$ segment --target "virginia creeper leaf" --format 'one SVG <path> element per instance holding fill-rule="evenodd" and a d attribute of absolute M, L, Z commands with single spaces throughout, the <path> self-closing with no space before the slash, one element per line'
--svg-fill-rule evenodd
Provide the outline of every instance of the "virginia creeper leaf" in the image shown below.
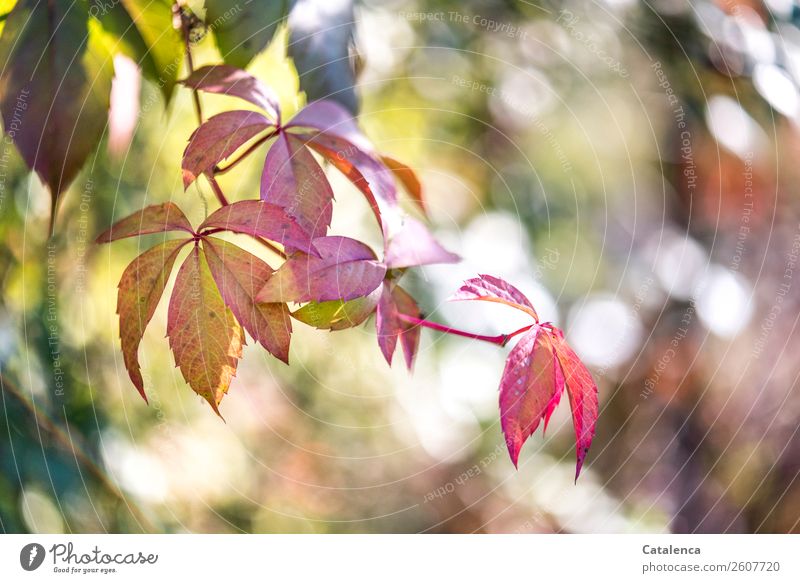
<path fill-rule="evenodd" d="M 361 242 L 345 237 L 334 237 L 317 238 L 314 243 L 321 257 L 315 257 L 301 253 L 293 254 L 266 283 L 257 296 L 257 300 L 263 302 L 300 302 L 311 301 L 320 302 L 340 299 L 345 301 L 368 295 L 381 284 L 386 272 L 386 267 L 377 261 L 372 250 Z"/>
<path fill-rule="evenodd" d="M 527 313 L 537 321 L 538 317 L 529 299 L 515 287 L 501 279 L 488 275 L 481 275 L 478 277 L 465 281 L 461 288 L 451 297 L 449 301 L 472 300 L 479 300 L 502 303 Z"/>
<path fill-rule="evenodd" d="M 180 250 L 190 239 L 165 241 L 140 254 L 124 271 L 118 286 L 117 312 L 119 316 L 120 339 L 124 362 L 133 383 L 143 398 L 147 401 L 144 389 L 144 385 L 138 361 L 138 348 L 146 327 L 153 315 L 165 288 L 174 264 Z"/>
<path fill-rule="evenodd" d="M 273 37 L 278 26 L 287 14 L 290 2 L 286 0 L 271 0 L 267 2 L 241 2 L 237 0 L 205 0 L 207 26 L 213 31 L 217 46 L 225 62 L 237 67 L 245 68 L 255 56 L 265 48 Z"/>
<path fill-rule="evenodd" d="M 285 127 L 311 128 L 322 132 L 327 136 L 343 139 L 353 146 L 365 152 L 372 152 L 373 148 L 369 141 L 360 130 L 351 112 L 344 108 L 337 102 L 327 99 L 311 102 L 296 114 Z"/>
<path fill-rule="evenodd" d="M 301 250 L 306 253 L 317 255 L 317 251 L 312 246 L 311 238 L 285 210 L 275 205 L 255 200 L 246 200 L 230 204 L 219 209 L 210 215 L 200 226 L 198 231 L 218 229 L 265 238 L 291 248 Z"/>
<path fill-rule="evenodd" d="M 0 107 L 5 132 L 14 142 L 27 166 L 35 171 L 50 190 L 52 199 L 52 222 L 60 195 L 74 179 L 89 154 L 97 144 L 105 127 L 113 70 L 112 57 L 101 40 L 102 32 L 98 21 L 88 18 L 88 6 L 86 0 L 70 2 L 45 2 L 38 0 L 20 0 L 8 16 L 0 43 L 0 60 L 4 65 L 0 78 Z"/>
<path fill-rule="evenodd" d="M 597 387 L 589 371 L 565 341 L 563 334 L 560 330 L 554 330 L 553 341 L 556 355 L 563 371 L 563 375 L 570 403 L 576 437 L 576 452 L 577 456 L 576 475 L 577 480 L 595 433 L 599 407 Z"/>
<path fill-rule="evenodd" d="M 354 327 L 360 325 L 376 310 L 377 304 L 382 294 L 382 287 L 378 287 L 366 296 L 347 301 L 341 300 L 334 300 L 322 302 L 309 302 L 291 314 L 294 318 L 313 327 L 320 329 L 328 329 L 334 331 Z"/>
<path fill-rule="evenodd" d="M 202 66 L 182 82 L 188 87 L 211 93 L 233 96 L 247 101 L 259 107 L 268 113 L 276 122 L 280 122 L 280 109 L 277 96 L 272 89 L 253 76 L 240 69 L 227 65 Z"/>
<path fill-rule="evenodd" d="M 446 250 L 436 240 L 424 224 L 410 217 L 405 217 L 399 229 L 390 237 L 386 246 L 385 257 L 385 262 L 388 268 L 401 268 L 440 263 L 454 263 L 460 261 L 460 257 Z"/>
<path fill-rule="evenodd" d="M 300 139 L 287 133 L 281 133 L 268 152 L 261 180 L 261 199 L 267 202 L 285 209 L 314 238 L 324 236 L 331 222 L 334 193 L 322 168 Z"/>
<path fill-rule="evenodd" d="M 194 131 L 183 154 L 182 169 L 184 189 L 188 188 L 200 175 L 211 170 L 221 161 L 227 158 L 254 137 L 273 125 L 265 116 L 257 112 L 240 110 L 235 110 L 218 114 L 210 118 Z"/>
<path fill-rule="evenodd" d="M 382 155 L 381 160 L 385 166 L 391 170 L 403 186 L 409 195 L 426 217 L 427 215 L 427 209 L 422 190 L 422 186 L 416 174 L 410 167 L 395 159 L 386 155 Z"/>
<path fill-rule="evenodd" d="M 181 370 L 183 377 L 193 390 L 208 401 L 215 412 L 219 415 L 218 406 L 229 387 L 230 383 L 236 372 L 238 361 L 242 354 L 243 332 L 231 311 L 225 304 L 216 285 L 203 252 L 196 244 L 179 270 L 169 304 L 167 333 L 176 364 Z"/>
<path fill-rule="evenodd" d="M 272 354 L 288 364 L 291 323 L 288 307 L 283 303 L 256 303 L 255 298 L 256 294 L 271 277 L 273 270 L 264 262 L 250 253 L 233 244 L 214 237 L 206 237 L 203 244 L 207 261 L 218 288 L 225 302 L 248 333 Z"/>
<path fill-rule="evenodd" d="M 419 345 L 420 331 L 418 326 L 404 321 L 399 317 L 400 313 L 418 318 L 421 317 L 419 308 L 414 300 L 406 291 L 390 282 L 385 281 L 382 290 L 382 294 L 377 307 L 376 316 L 376 329 L 378 344 L 388 364 L 391 365 L 392 359 L 398 340 L 400 340 L 408 369 L 412 369 L 415 356 Z"/>
<path fill-rule="evenodd" d="M 535 325 L 519 341 L 509 354 L 500 382 L 500 403 L 501 425 L 512 462 L 517 466 L 520 451 L 523 444 L 537 428 L 541 420 L 547 418 L 559 401 L 563 390 L 563 378 L 559 384 L 556 368 L 558 364 L 554 354 L 553 341 L 547 330 L 539 325 Z"/>
<path fill-rule="evenodd" d="M 129 237 L 168 231 L 181 230 L 194 234 L 190 223 L 178 206 L 171 202 L 148 206 L 119 221 L 97 237 L 96 243 L 106 243 L 116 240 Z"/>
<path fill-rule="evenodd" d="M 288 55 L 292 58 L 299 77 L 300 87 L 306 94 L 309 102 L 321 99 L 334 99 L 354 114 L 359 106 L 354 90 L 355 80 L 355 68 L 351 60 L 355 23 L 352 0 L 297 0 L 288 17 L 289 38 Z"/>

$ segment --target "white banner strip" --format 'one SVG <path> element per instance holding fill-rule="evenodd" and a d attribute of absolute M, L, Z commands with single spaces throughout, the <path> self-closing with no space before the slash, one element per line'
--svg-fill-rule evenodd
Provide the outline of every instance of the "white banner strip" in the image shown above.
<path fill-rule="evenodd" d="M 5 535 L 0 538 L 0 582 L 94 580 L 120 583 L 150 581 L 251 581 L 400 582 L 435 581 L 481 582 L 504 581 L 639 581 L 800 582 L 800 537 L 787 535 L 366 535 Z"/>

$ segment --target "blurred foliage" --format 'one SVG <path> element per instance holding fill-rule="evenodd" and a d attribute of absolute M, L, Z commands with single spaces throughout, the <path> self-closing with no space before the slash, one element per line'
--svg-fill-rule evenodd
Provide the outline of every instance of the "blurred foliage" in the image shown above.
<path fill-rule="evenodd" d="M 158 86 L 142 83 L 134 141 L 120 154 L 108 154 L 105 141 L 64 198 L 54 239 L 47 240 L 48 195 L 5 139 L 0 151 L 0 364 L 3 413 L 0 420 L 0 528 L 7 532 L 419 532 L 792 532 L 800 530 L 799 366 L 791 351 L 797 340 L 798 302 L 794 279 L 800 246 L 797 196 L 800 100 L 800 9 L 792 0 L 546 2 L 365 0 L 356 9 L 361 123 L 380 150 L 412 165 L 422 178 L 437 235 L 466 259 L 461 265 L 430 267 L 406 280 L 430 317 L 487 335 L 514 329 L 514 315 L 494 306 L 477 309 L 443 303 L 464 278 L 487 272 L 507 279 L 529 294 L 543 318 L 557 322 L 598 378 L 602 406 L 597 438 L 580 481 L 573 486 L 574 450 L 566 406 L 558 409 L 545 439 L 537 436 L 523 449 L 519 472 L 509 463 L 499 428 L 496 386 L 505 350 L 426 332 L 413 377 L 381 362 L 371 323 L 333 335 L 296 324 L 290 367 L 249 346 L 219 420 L 184 385 L 162 338 L 167 311 L 163 301 L 139 349 L 151 406 L 144 406 L 125 374 L 117 339 L 116 282 L 141 244 L 135 240 L 99 250 L 91 239 L 113 221 L 149 203 L 175 200 L 196 222 L 215 207 L 205 185 L 181 191 L 180 154 L 195 125 L 190 96 L 178 88 L 167 112 Z M 295 69 L 284 56 L 287 33 L 282 30 L 248 68 L 277 89 L 287 114 L 303 105 Z M 331 170 L 338 205 L 333 228 L 375 244 L 379 236 L 364 202 Z M 258 160 L 221 179 L 232 199 L 252 198 L 258 189 Z M 194 49 L 198 65 L 220 60 L 213 38 L 202 38 Z M 224 98 L 203 98 L 209 114 L 230 106 Z"/>

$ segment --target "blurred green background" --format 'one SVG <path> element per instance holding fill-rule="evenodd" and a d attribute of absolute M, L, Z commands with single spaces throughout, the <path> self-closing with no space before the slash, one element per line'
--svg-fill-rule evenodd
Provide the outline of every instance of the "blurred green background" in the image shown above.
<path fill-rule="evenodd" d="M 357 5 L 361 125 L 379 149 L 411 165 L 422 178 L 435 231 L 465 262 L 422 269 L 405 277 L 430 319 L 488 335 L 513 330 L 517 317 L 502 308 L 444 303 L 464 279 L 485 272 L 505 278 L 530 296 L 542 318 L 560 326 L 599 382 L 601 409 L 597 437 L 578 485 L 574 484 L 574 436 L 566 402 L 556 412 L 545 438 L 537 432 L 523 449 L 518 472 L 508 458 L 498 424 L 497 387 L 507 350 L 425 331 L 414 374 L 384 365 L 371 324 L 331 335 L 296 323 L 289 368 L 250 343 L 221 410 L 225 424 L 182 382 L 165 340 L 166 303 L 163 299 L 139 350 L 150 406 L 144 405 L 125 373 L 117 340 L 116 285 L 125 265 L 152 240 L 129 240 L 100 248 L 91 241 L 113 221 L 151 203 L 174 200 L 196 224 L 217 203 L 205 184 L 182 192 L 180 158 L 195 123 L 190 94 L 180 89 L 167 111 L 157 87 L 147 82 L 122 87 L 131 109 L 117 112 L 136 129 L 131 145 L 104 142 L 65 196 L 52 241 L 46 235 L 50 196 L 23 165 L 7 139 L 0 144 L 0 372 L 0 530 L 11 532 L 785 532 L 800 531 L 798 347 L 800 223 L 797 194 L 800 99 L 800 9 L 793 0 L 532 2 L 366 0 Z M 281 33 L 249 69 L 277 89 L 288 116 L 303 104 L 292 62 L 284 58 L 286 35 Z M 377 244 L 380 238 L 365 203 L 347 182 L 330 169 L 337 200 L 333 231 Z M 258 197 L 258 155 L 220 181 L 232 200 Z M 199 66 L 220 60 L 208 37 L 193 48 Z M 208 113 L 233 107 L 225 97 L 203 97 Z"/>

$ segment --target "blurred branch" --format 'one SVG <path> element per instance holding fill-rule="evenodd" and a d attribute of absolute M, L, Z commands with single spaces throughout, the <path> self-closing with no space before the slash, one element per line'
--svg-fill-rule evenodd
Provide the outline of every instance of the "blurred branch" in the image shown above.
<path fill-rule="evenodd" d="M 125 504 L 133 517 L 144 532 L 156 532 L 155 528 L 145 516 L 135 503 L 131 502 L 109 477 L 106 473 L 85 451 L 77 442 L 73 436 L 81 433 L 72 430 L 65 416 L 64 424 L 66 429 L 60 427 L 49 415 L 40 408 L 11 380 L 4 374 L 0 373 L 0 391 L 3 395 L 7 393 L 16 398 L 33 417 L 37 425 L 47 433 L 66 451 L 71 453 L 77 464 L 82 464 L 108 492 Z"/>

